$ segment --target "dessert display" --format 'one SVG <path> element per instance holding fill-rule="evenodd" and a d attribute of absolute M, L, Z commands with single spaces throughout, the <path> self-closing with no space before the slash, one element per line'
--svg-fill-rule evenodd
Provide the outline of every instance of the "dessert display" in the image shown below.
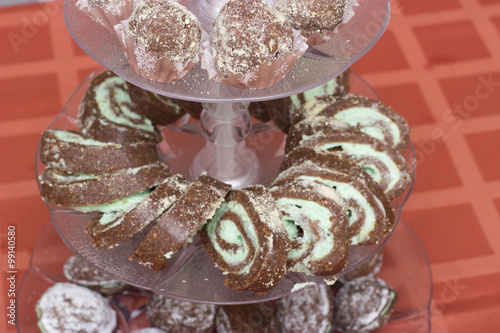
<path fill-rule="evenodd" d="M 277 301 L 276 306 L 277 310 L 276 315 L 281 328 L 281 332 L 286 333 L 313 332 L 326 333 L 331 331 L 334 312 L 333 309 L 333 294 L 330 288 L 326 285 L 321 285 L 317 287 L 305 289 Z"/>
<path fill-rule="evenodd" d="M 368 333 L 376 331 L 386 324 L 397 302 L 397 293 L 383 280 L 367 276 L 351 280 L 341 287 L 335 297 L 334 304 L 335 309 L 334 326 L 337 331 L 341 332 Z"/>
<path fill-rule="evenodd" d="M 125 149 L 138 146 L 156 148 L 161 124 L 156 119 L 163 111 L 170 120 L 187 111 L 175 101 L 143 90 L 106 71 L 92 78 L 78 107 L 77 124 L 80 130 L 49 129 L 44 133 L 40 148 L 41 160 L 47 167 L 38 177 L 42 196 L 47 203 L 74 209 L 83 213 L 92 212 L 84 228 L 85 235 L 94 247 L 102 251 L 133 247 L 126 258 L 155 272 L 169 271 L 171 261 L 176 263 L 185 248 L 201 246 L 224 276 L 223 285 L 232 290 L 246 290 L 255 293 L 265 293 L 277 287 L 288 272 L 328 278 L 342 272 L 348 263 L 351 246 L 378 246 L 391 232 L 395 223 L 395 214 L 389 202 L 410 185 L 410 170 L 401 154 L 380 141 L 355 129 L 349 124 L 328 115 L 307 117 L 296 123 L 297 115 L 308 115 L 303 111 L 307 103 L 320 97 L 332 101 L 343 99 L 341 94 L 349 85 L 345 78 L 327 84 L 314 92 L 253 105 L 273 106 L 266 109 L 267 118 L 277 123 L 288 124 L 289 130 L 285 147 L 289 147 L 279 172 L 269 186 L 254 185 L 236 189 L 203 173 L 192 180 L 181 174 L 172 172 L 167 162 L 151 151 L 149 160 L 139 154 L 146 154 L 147 149 L 141 149 L 134 162 L 140 167 L 128 168 Z M 371 141 L 374 153 L 361 162 L 336 148 L 338 143 L 316 144 L 313 140 L 342 138 L 348 135 L 361 136 Z M 64 143 L 82 149 L 85 162 L 73 161 L 59 147 Z M 377 180 L 393 177 L 396 169 L 403 181 L 396 181 L 398 190 L 385 190 Z M 380 145 L 391 152 L 393 161 L 378 150 Z M 114 152 L 117 165 L 108 162 L 108 151 Z M 83 168 L 87 164 L 95 169 L 67 168 L 73 164 Z M 370 150 L 353 148 L 350 154 L 355 155 L 359 149 L 364 154 Z M 109 138 L 119 138 L 120 143 L 109 142 Z M 293 112 L 298 102 L 303 107 Z M 380 176 L 381 171 L 388 172 L 385 177 Z M 161 159 L 149 164 L 140 165 L 156 159 Z M 100 124 L 90 128 L 89 123 Z M 338 140 L 342 146 L 349 144 Z"/>
<path fill-rule="evenodd" d="M 290 245 L 285 228 L 281 221 L 281 215 L 277 205 L 271 193 L 263 185 L 254 185 L 241 190 L 230 190 L 227 199 L 203 228 L 200 238 L 217 267 L 223 270 L 225 275 L 224 285 L 233 289 L 247 289 L 257 292 L 264 292 L 276 286 L 286 272 L 287 256 L 290 249 Z"/>
<path fill-rule="evenodd" d="M 108 276 L 89 262 L 80 256 L 75 255 L 71 257 L 64 263 L 63 270 L 65 277 L 71 282 L 98 292 L 105 296 L 112 296 L 130 288 L 130 286 Z"/>
<path fill-rule="evenodd" d="M 170 332 L 185 333 L 212 333 L 215 325 L 215 318 L 217 309 L 215 305 L 197 303 L 169 298 L 159 294 L 153 294 L 147 306 L 146 313 L 151 326 Z"/>
<path fill-rule="evenodd" d="M 373 277 L 379 273 L 382 267 L 383 263 L 383 251 L 379 250 L 373 254 L 370 258 L 355 269 L 341 276 L 338 280 L 345 284 L 345 281 L 349 281 L 360 277 L 369 276 Z"/>
<path fill-rule="evenodd" d="M 98 293 L 87 288 L 70 283 L 56 283 L 45 292 L 39 300 L 36 307 L 38 319 L 38 325 L 41 330 L 48 333 L 73 332 L 96 332 L 109 333 L 113 332 L 116 326 L 117 322 L 116 314 L 106 299 Z"/>

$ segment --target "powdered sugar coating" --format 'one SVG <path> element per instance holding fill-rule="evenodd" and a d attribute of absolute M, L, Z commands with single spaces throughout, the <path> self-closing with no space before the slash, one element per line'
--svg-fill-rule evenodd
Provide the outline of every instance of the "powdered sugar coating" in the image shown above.
<path fill-rule="evenodd" d="M 143 0 L 140 4 L 134 11 L 129 20 L 127 30 L 127 34 L 139 44 L 144 46 L 147 51 L 155 51 L 158 55 L 159 59 L 166 58 L 173 62 L 184 62 L 194 57 L 199 51 L 202 32 L 201 25 L 197 18 L 183 6 L 173 0 Z"/>
<path fill-rule="evenodd" d="M 243 75 L 250 69 L 256 70 L 262 64 L 271 64 L 274 59 L 282 59 L 293 52 L 293 32 L 291 26 L 285 22 L 285 17 L 273 7 L 261 0 L 229 0 L 221 9 L 214 23 L 211 35 L 211 45 L 214 62 L 220 74 L 226 77 L 234 74 Z"/>
<path fill-rule="evenodd" d="M 366 333 L 375 331 L 384 325 L 387 321 L 397 300 L 397 296 L 394 290 L 381 279 L 376 279 L 367 276 L 355 279 L 345 284 L 339 291 L 336 296 L 334 301 L 335 307 L 335 319 L 334 323 L 338 332 L 361 332 Z"/>
<path fill-rule="evenodd" d="M 340 23 L 348 13 L 351 5 L 349 0 L 276 0 L 276 8 L 282 12 L 287 17 L 287 21 L 297 30 L 302 30 L 308 34 L 315 32 L 321 33 L 328 31 L 333 31 L 336 26 Z"/>
<path fill-rule="evenodd" d="M 163 295 L 158 294 L 154 294 L 151 298 L 146 311 L 147 317 L 152 326 L 162 329 L 168 332 L 185 333 L 212 332 L 214 325 L 216 310 L 215 305 L 197 303 L 169 298 Z"/>
<path fill-rule="evenodd" d="M 285 298 L 280 299 L 277 303 L 277 316 L 281 329 L 283 333 L 292 332 L 329 332 L 333 315 L 333 310 L 332 295 L 330 289 L 325 285 L 319 285 L 319 286 L 302 290 Z"/>
<path fill-rule="evenodd" d="M 117 322 L 116 314 L 105 298 L 98 293 L 77 285 L 69 283 L 57 283 L 46 291 L 37 303 L 37 313 L 39 320 L 38 325 L 47 333 L 71 333 L 76 332 L 87 333 L 110 333 L 115 329 Z"/>

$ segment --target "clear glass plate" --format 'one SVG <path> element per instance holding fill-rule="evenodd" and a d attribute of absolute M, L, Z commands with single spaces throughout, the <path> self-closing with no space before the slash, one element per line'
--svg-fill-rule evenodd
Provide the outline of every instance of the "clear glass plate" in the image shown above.
<path fill-rule="evenodd" d="M 431 327 L 430 308 L 433 284 L 429 261 L 424 248 L 418 238 L 406 223 L 400 222 L 398 227 L 382 250 L 384 257 L 383 266 L 377 277 L 382 278 L 398 292 L 398 302 L 389 322 L 379 333 L 400 333 L 404 332 L 421 333 L 430 333 Z M 31 256 L 30 267 L 24 276 L 20 286 L 17 302 L 18 315 L 17 320 L 18 332 L 37 332 L 35 306 L 42 293 L 56 282 L 66 281 L 63 274 L 63 264 L 73 254 L 67 247 L 60 238 L 52 223 L 48 222 L 40 234 Z M 137 329 L 149 327 L 149 323 L 144 313 L 145 305 L 149 298 L 149 294 L 136 290 L 132 290 L 113 297 L 110 301 L 118 312 L 120 325 L 116 333 L 132 332 Z"/>
<path fill-rule="evenodd" d="M 325 277 L 315 277 L 291 272 L 287 273 L 278 286 L 264 294 L 257 294 L 247 291 L 236 291 L 223 287 L 223 272 L 216 268 L 197 237 L 182 250 L 177 252 L 170 260 L 168 269 L 158 274 L 137 263 L 129 261 L 129 257 L 137 248 L 144 234 L 141 233 L 110 250 L 99 250 L 94 247 L 85 231 L 85 227 L 94 215 L 93 213 L 81 213 L 61 206 L 48 205 L 56 229 L 72 251 L 84 257 L 111 276 L 124 282 L 176 298 L 200 302 L 223 303 L 247 303 L 280 298 L 290 293 L 295 284 L 305 282 L 324 283 Z M 160 144 L 161 155 L 171 166 L 172 171 L 190 178 L 186 173 L 196 153 L 203 147 L 205 140 L 197 134 L 196 123 L 186 118 L 181 120 L 174 126 L 166 127 L 164 131 L 166 142 Z M 284 135 L 271 124 L 258 124 L 254 127 L 263 127 L 262 131 L 247 138 L 247 144 L 259 158 L 261 172 L 257 182 L 267 186 L 273 181 L 283 160 L 283 151 Z M 79 105 L 90 81 L 99 71 L 88 77 L 74 93 L 61 113 L 48 128 L 54 129 L 70 129 L 77 130 L 76 119 Z M 347 273 L 365 261 L 374 253 L 382 247 L 390 235 L 388 235 L 377 244 L 370 246 L 351 246 L 349 250 L 349 258 L 347 266 L 341 274 Z M 403 207 L 412 189 L 415 175 L 415 159 L 413 147 L 404 155 L 412 172 L 412 185 L 399 197 L 392 202 L 396 217 L 396 226 Z M 369 85 L 357 75 L 353 74 L 350 81 L 350 92 L 367 96 L 374 99 L 380 99 Z M 41 163 L 37 152 L 35 169 L 38 176 L 46 167 Z"/>
<path fill-rule="evenodd" d="M 388 25 L 390 14 L 390 7 L 389 0 L 357 0 L 359 6 L 354 7 L 355 16 L 346 23 L 338 25 L 338 33 L 324 44 L 311 48 L 298 61 L 284 79 L 277 84 L 265 89 L 252 90 L 235 88 L 208 79 L 208 75 L 199 65 L 195 66 L 185 78 L 175 83 L 162 83 L 150 81 L 139 76 L 130 67 L 116 36 L 90 19 L 75 6 L 76 0 L 65 0 L 64 11 L 65 19 L 68 30 L 76 42 L 85 52 L 102 65 L 128 81 L 147 90 L 174 98 L 205 102 L 222 102 L 255 101 L 280 98 L 308 90 L 325 83 L 334 78 L 344 71 L 371 49 L 382 35 Z M 185 5 L 189 6 L 189 0 L 184 0 Z"/>

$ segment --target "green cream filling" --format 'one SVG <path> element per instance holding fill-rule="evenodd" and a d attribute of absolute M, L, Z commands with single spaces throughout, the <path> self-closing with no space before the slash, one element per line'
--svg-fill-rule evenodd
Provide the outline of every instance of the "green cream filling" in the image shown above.
<path fill-rule="evenodd" d="M 391 158 L 384 153 L 374 150 L 370 145 L 345 142 L 338 142 L 334 143 L 329 143 L 321 145 L 319 148 L 323 150 L 328 150 L 340 146 L 342 147 L 342 151 L 356 158 L 362 158 L 366 156 L 371 156 L 382 161 L 389 169 L 389 175 L 395 175 L 390 177 L 386 191 L 390 191 L 396 184 L 401 175 L 398 167 Z M 380 183 L 382 180 L 382 175 L 375 165 L 372 166 L 364 164 L 363 169 L 369 173 L 376 182 Z"/>
<path fill-rule="evenodd" d="M 74 207 L 75 210 L 82 212 L 89 212 L 98 211 L 102 213 L 105 213 L 99 222 L 104 225 L 110 222 L 116 218 L 120 214 L 124 212 L 129 212 L 144 200 L 145 198 L 151 191 L 149 188 L 148 190 L 125 197 L 109 203 L 100 205 L 92 206 L 84 206 Z"/>
<path fill-rule="evenodd" d="M 333 79 L 325 84 L 317 87 L 313 89 L 308 90 L 303 93 L 305 101 L 305 103 L 316 97 L 332 95 L 335 93 L 338 86 L 336 79 Z M 294 106 L 297 110 L 301 108 L 301 103 L 298 95 L 291 95 L 291 99 Z"/>
<path fill-rule="evenodd" d="M 365 215 L 365 220 L 359 233 L 350 239 L 353 245 L 365 239 L 375 226 L 376 220 L 375 212 L 364 196 L 347 183 L 337 182 L 330 180 L 317 177 L 307 176 L 303 175 L 296 178 L 300 180 L 316 181 L 324 184 L 332 188 L 335 188 L 337 192 L 343 199 L 347 200 L 352 199 L 359 203 L 361 207 L 364 207 Z M 350 227 L 358 217 L 353 209 L 349 209 L 348 219 Z"/>
<path fill-rule="evenodd" d="M 58 140 L 73 143 L 89 145 L 96 146 L 103 146 L 110 145 L 109 143 L 105 143 L 90 139 L 83 138 L 83 137 L 75 133 L 67 131 L 61 130 L 53 130 L 52 132 L 54 135 Z"/>
<path fill-rule="evenodd" d="M 154 126 L 150 120 L 141 116 L 130 109 L 128 105 L 132 105 L 132 101 L 128 92 L 122 89 L 112 89 L 112 87 L 123 84 L 123 79 L 119 78 L 109 78 L 94 88 L 95 98 L 102 115 L 106 118 L 115 123 L 128 126 L 153 133 L 155 132 Z M 117 115 L 112 111 L 113 107 L 111 104 L 111 99 L 109 94 L 111 90 L 113 93 L 113 98 L 120 107 L 120 109 L 124 116 Z M 128 119 L 143 120 L 143 124 L 136 124 Z"/>
<path fill-rule="evenodd" d="M 397 125 L 388 117 L 376 111 L 369 107 L 354 107 L 341 111 L 334 116 L 335 118 L 345 122 L 354 127 L 359 124 L 362 128 L 361 131 L 368 135 L 384 141 L 384 135 L 382 130 L 375 125 L 371 125 L 373 120 L 378 120 L 388 124 L 392 135 L 396 144 L 401 141 L 399 129 Z"/>
<path fill-rule="evenodd" d="M 303 228 L 303 235 L 301 238 L 301 245 L 298 249 L 294 249 L 289 252 L 288 259 L 294 259 L 300 256 L 312 241 L 312 236 L 305 227 L 308 224 L 301 221 L 305 219 L 310 219 L 318 223 L 319 227 L 323 231 L 320 239 L 315 240 L 314 248 L 310 258 L 314 260 L 322 258 L 333 250 L 333 235 L 328 231 L 331 227 L 331 221 L 332 213 L 325 207 L 315 202 L 301 199 L 279 198 L 277 203 L 284 216 L 283 221 L 288 232 L 288 236 L 295 235 L 294 229 L 290 227 L 290 222 Z"/>
<path fill-rule="evenodd" d="M 251 220 L 243 206 L 235 201 L 230 201 L 221 205 L 212 218 L 207 227 L 209 236 L 215 249 L 221 256 L 225 262 L 231 265 L 235 265 L 243 261 L 249 254 L 249 246 L 244 242 L 244 238 L 237 226 L 233 221 L 226 219 L 221 220 L 222 215 L 227 211 L 232 211 L 241 219 L 245 234 L 252 242 L 256 250 L 256 255 L 259 250 L 259 245 L 253 241 L 259 238 L 254 228 Z M 223 239 L 225 242 L 236 245 L 239 249 L 235 252 L 226 251 L 220 247 L 215 238 L 216 228 L 219 223 L 219 237 Z M 238 273 L 242 274 L 248 271 L 252 265 L 254 260 L 253 260 Z"/>

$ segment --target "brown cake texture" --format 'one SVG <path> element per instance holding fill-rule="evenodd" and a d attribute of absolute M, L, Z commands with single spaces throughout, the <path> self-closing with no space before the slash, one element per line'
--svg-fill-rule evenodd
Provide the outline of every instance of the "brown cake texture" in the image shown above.
<path fill-rule="evenodd" d="M 347 263 L 349 242 L 347 235 L 348 222 L 347 217 L 347 211 L 344 206 L 343 200 L 336 194 L 334 189 L 322 184 L 311 181 L 295 180 L 269 188 L 275 198 L 282 215 L 282 220 L 288 232 L 288 236 L 291 242 L 292 248 L 288 255 L 287 269 L 322 276 L 333 275 L 341 271 Z"/>
<path fill-rule="evenodd" d="M 203 107 L 202 103 L 185 100 L 177 99 L 173 99 L 175 103 L 181 107 L 183 111 L 189 114 L 192 118 L 197 119 L 199 120 Z"/>
<path fill-rule="evenodd" d="M 334 326 L 338 332 L 361 333 L 367 333 L 374 332 L 384 326 L 389 319 L 397 302 L 397 294 L 393 288 L 388 285 L 385 281 L 368 276 L 358 278 L 348 282 L 343 286 L 339 290 L 335 297 L 334 304 L 335 309 Z"/>
<path fill-rule="evenodd" d="M 174 0 L 165 0 L 161 1 L 151 0 L 142 0 L 133 12 L 128 21 L 127 34 L 139 44 L 145 47 L 147 51 L 152 51 L 157 53 L 159 59 L 168 58 L 172 63 L 177 62 L 183 63 L 192 58 L 199 53 L 202 32 L 201 25 L 197 18 L 185 7 Z"/>
<path fill-rule="evenodd" d="M 318 285 L 318 286 L 301 290 L 289 296 L 279 299 L 276 305 L 277 309 L 277 318 L 279 322 L 282 333 L 304 333 L 308 332 L 323 333 L 327 333 L 331 331 L 333 315 L 333 296 L 331 290 L 325 285 Z"/>
<path fill-rule="evenodd" d="M 152 163 L 159 160 L 156 144 L 151 142 L 123 143 L 125 144 L 109 143 L 99 142 L 85 137 L 79 133 L 66 130 L 53 130 L 49 129 L 42 133 L 40 144 L 40 158 L 41 162 L 49 167 L 62 171 L 70 173 L 99 174 L 115 172 L 124 169 L 133 168 Z"/>
<path fill-rule="evenodd" d="M 316 135 L 301 141 L 300 146 L 315 148 L 332 152 L 352 161 L 362 167 L 377 182 L 384 192 L 389 200 L 395 199 L 407 189 L 411 182 L 411 171 L 404 158 L 400 153 L 382 141 L 360 132 L 350 131 L 344 131 L 340 132 L 334 132 L 323 135 Z"/>
<path fill-rule="evenodd" d="M 281 216 L 273 197 L 263 185 L 254 185 L 241 190 L 231 190 L 225 201 L 206 225 L 202 229 L 201 236 L 203 244 L 217 267 L 224 271 L 225 276 L 224 285 L 232 289 L 247 289 L 256 292 L 264 292 L 270 290 L 278 284 L 286 272 L 287 258 L 290 246 L 286 231 L 281 221 Z M 234 258 L 242 257 L 242 253 L 246 255 L 238 261 Z"/>
<path fill-rule="evenodd" d="M 189 183 L 182 175 L 176 174 L 167 178 L 149 193 L 146 198 L 135 207 L 128 211 L 113 211 L 109 213 L 102 213 L 92 218 L 86 227 L 86 231 L 91 239 L 94 246 L 98 248 L 110 248 L 115 247 L 136 234 L 145 228 L 175 203 L 175 202 L 187 189 Z"/>
<path fill-rule="evenodd" d="M 169 298 L 160 294 L 153 294 L 147 306 L 146 311 L 147 318 L 152 326 L 163 330 L 167 332 L 184 333 L 212 333 L 214 329 L 215 323 L 216 309 L 215 305 L 197 303 Z"/>
<path fill-rule="evenodd" d="M 82 257 L 76 255 L 71 257 L 64 263 L 63 272 L 68 281 L 88 288 L 98 292 L 106 296 L 114 295 L 130 288 L 131 286 L 110 277 Z"/>
<path fill-rule="evenodd" d="M 111 202 L 145 190 L 161 183 L 164 179 L 170 175 L 170 171 L 169 166 L 161 162 L 157 162 L 144 166 L 131 169 L 126 169 L 113 173 L 97 175 L 75 175 L 65 173 L 49 168 L 41 173 L 39 177 L 40 190 L 42 197 L 46 202 L 67 207 L 92 206 L 106 204 Z"/>
<path fill-rule="evenodd" d="M 272 305 L 264 303 L 254 303 L 250 304 L 232 305 L 227 305 L 219 307 L 216 318 L 216 331 L 219 333 L 229 332 L 234 333 L 280 333 L 279 325 L 273 309 Z"/>
<path fill-rule="evenodd" d="M 192 182 L 186 190 L 167 212 L 160 217 L 155 225 L 148 233 L 130 259 L 150 268 L 154 271 L 157 272 L 167 268 L 170 257 L 195 235 L 201 226 L 209 219 L 213 216 L 216 210 L 220 205 L 231 188 L 231 186 L 202 173 L 196 180 Z"/>
<path fill-rule="evenodd" d="M 276 8 L 282 12 L 286 17 L 288 22 L 297 30 L 302 30 L 307 35 L 314 33 L 322 33 L 328 31 L 333 31 L 336 26 L 341 22 L 348 12 L 350 4 L 350 0 L 276 0 Z"/>
<path fill-rule="evenodd" d="M 128 82 L 127 84 L 131 100 L 135 103 L 137 112 L 143 116 L 151 120 L 155 125 L 167 125 L 175 122 L 186 113 L 175 101 L 174 99 L 151 92 L 134 85 Z"/>
<path fill-rule="evenodd" d="M 78 125 L 82 133 L 88 137 L 103 142 L 130 143 L 147 141 L 156 143 L 161 141 L 161 136 L 153 124 L 152 121 L 142 116 L 135 111 L 136 107 L 129 94 L 127 82 L 110 71 L 106 71 L 93 78 L 89 85 L 79 108 L 78 119 Z"/>
<path fill-rule="evenodd" d="M 249 108 L 250 113 L 254 116 L 259 116 L 259 118 L 255 118 L 263 122 L 271 120 L 280 128 L 283 133 L 288 133 L 291 123 L 291 118 L 290 114 L 292 106 L 292 102 L 290 97 L 286 97 L 278 99 L 265 101 L 255 102 L 250 103 Z M 260 117 L 257 113 L 260 112 Z"/>
<path fill-rule="evenodd" d="M 229 0 L 222 7 L 215 21 L 211 34 L 211 43 L 212 53 L 216 68 L 223 77 L 234 75 L 244 75 L 249 70 L 257 70 L 260 65 L 272 63 L 276 59 L 283 59 L 287 55 L 293 53 L 293 34 L 291 26 L 285 22 L 285 17 L 270 5 L 261 0 Z"/>

